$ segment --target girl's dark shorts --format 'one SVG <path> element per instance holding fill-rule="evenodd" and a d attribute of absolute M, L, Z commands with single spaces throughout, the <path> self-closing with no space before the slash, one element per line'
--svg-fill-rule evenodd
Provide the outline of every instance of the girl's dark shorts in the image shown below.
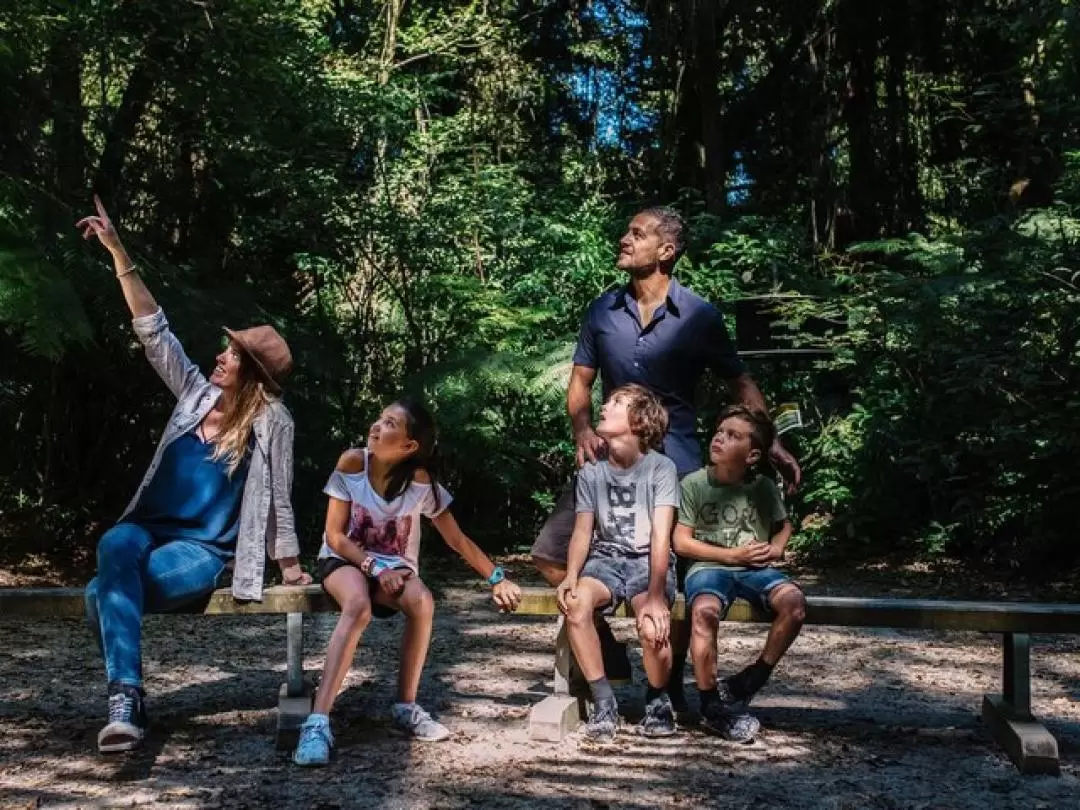
<path fill-rule="evenodd" d="M 327 557 L 317 560 L 316 577 L 326 592 L 325 580 L 332 573 L 342 567 L 351 567 L 359 570 L 358 566 L 349 561 L 333 557 Z M 377 618 L 390 618 L 400 611 L 379 603 L 372 599 L 371 603 L 372 615 Z M 380 586 L 377 579 L 369 576 L 367 580 L 370 594 L 376 593 Z"/>

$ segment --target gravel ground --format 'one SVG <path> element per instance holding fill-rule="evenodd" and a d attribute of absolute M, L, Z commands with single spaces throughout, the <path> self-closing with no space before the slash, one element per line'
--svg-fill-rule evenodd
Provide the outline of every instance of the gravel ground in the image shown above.
<path fill-rule="evenodd" d="M 575 735 L 558 745 L 528 741 L 528 709 L 549 690 L 555 621 L 497 616 L 468 588 L 446 587 L 440 595 L 435 635 L 420 698 L 454 733 L 440 744 L 411 743 L 390 731 L 387 714 L 394 690 L 400 618 L 372 623 L 333 715 L 337 744 L 334 761 L 326 770 L 300 771 L 273 744 L 276 693 L 284 675 L 284 620 L 280 617 L 148 617 L 145 627 L 145 661 L 152 727 L 145 751 L 125 757 L 104 759 L 93 750 L 106 705 L 101 663 L 88 631 L 74 620 L 31 621 L 0 616 L 0 676 L 0 807 L 342 808 L 347 807 L 643 808 L 672 807 L 865 808 L 1080 808 L 1080 639 L 1036 638 L 1033 647 L 1033 710 L 1058 738 L 1063 764 L 1061 777 L 1022 777 L 987 735 L 978 716 L 981 694 L 999 689 L 1000 652 L 994 635 L 807 628 L 754 706 L 765 728 L 758 743 L 736 746 L 702 734 L 690 721 L 677 738 L 653 742 L 623 732 L 614 744 L 595 746 Z M 764 627 L 737 625 L 722 627 L 721 668 L 727 672 L 753 659 L 763 641 Z M 335 615 L 307 618 L 307 668 L 318 671 Z M 633 647 L 637 682 L 618 691 L 625 722 L 632 723 L 643 709 L 640 650 Z M 633 626 L 620 620 L 615 631 L 629 638 Z"/>

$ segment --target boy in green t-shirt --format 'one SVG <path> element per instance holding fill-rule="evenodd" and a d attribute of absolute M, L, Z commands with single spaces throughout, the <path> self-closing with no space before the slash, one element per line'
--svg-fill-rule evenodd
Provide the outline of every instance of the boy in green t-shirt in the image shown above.
<path fill-rule="evenodd" d="M 685 582 L 685 594 L 691 622 L 691 656 L 700 696 L 703 726 L 732 741 L 749 742 L 756 736 L 761 724 L 746 710 L 751 697 L 763 687 L 777 663 L 799 633 L 805 616 L 805 598 L 800 588 L 770 563 L 781 559 L 793 529 L 774 481 L 754 471 L 775 438 L 775 429 L 766 415 L 736 404 L 723 410 L 709 448 L 710 465 L 684 478 L 681 485 L 681 505 L 672 548 L 679 555 L 693 561 Z M 763 608 L 774 617 L 762 654 L 754 663 L 720 683 L 716 677 L 718 625 L 735 599 L 740 597 Z"/>

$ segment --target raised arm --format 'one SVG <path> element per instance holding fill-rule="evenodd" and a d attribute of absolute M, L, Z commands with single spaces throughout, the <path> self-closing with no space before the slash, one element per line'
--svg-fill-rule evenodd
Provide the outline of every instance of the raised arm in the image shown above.
<path fill-rule="evenodd" d="M 89 216 L 76 223 L 76 227 L 83 231 L 84 238 L 88 240 L 96 236 L 101 244 L 111 253 L 114 263 L 114 268 L 127 304 L 134 319 L 154 315 L 160 308 L 141 278 L 119 238 L 118 234 L 99 197 L 95 194 L 94 201 L 97 216 Z"/>
<path fill-rule="evenodd" d="M 113 256 L 115 271 L 133 318 L 133 325 L 136 335 L 144 347 L 148 360 L 175 397 L 180 398 L 187 387 L 206 381 L 201 372 L 189 359 L 179 341 L 169 328 L 163 312 L 138 274 L 99 198 L 95 195 L 94 200 L 98 215 L 84 218 L 76 224 L 83 232 L 84 238 L 89 239 L 96 236 L 101 243 Z"/>

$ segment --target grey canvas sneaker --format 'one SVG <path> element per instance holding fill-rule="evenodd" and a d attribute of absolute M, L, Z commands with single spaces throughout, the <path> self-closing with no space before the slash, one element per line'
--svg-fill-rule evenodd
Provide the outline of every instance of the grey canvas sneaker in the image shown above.
<path fill-rule="evenodd" d="M 394 726 L 399 730 L 419 740 L 427 742 L 441 741 L 450 736 L 449 730 L 444 726 L 433 719 L 430 714 L 416 703 L 395 703 L 392 707 L 392 718 Z"/>
<path fill-rule="evenodd" d="M 108 710 L 108 724 L 98 733 L 97 742 L 99 752 L 104 754 L 125 752 L 134 750 L 141 746 L 146 730 L 147 722 L 141 690 L 135 687 L 113 682 L 109 685 Z"/>

